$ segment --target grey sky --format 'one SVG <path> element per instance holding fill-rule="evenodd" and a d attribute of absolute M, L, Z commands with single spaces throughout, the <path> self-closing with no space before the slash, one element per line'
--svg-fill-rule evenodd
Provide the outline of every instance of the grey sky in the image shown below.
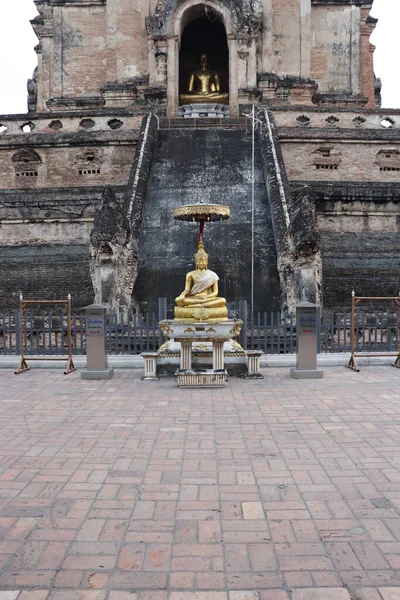
<path fill-rule="evenodd" d="M 33 0 L 13 0 L 7 3 L 3 0 L 2 13 L 2 33 L 0 37 L 0 114 L 15 113 L 26 113 L 26 81 L 31 76 L 36 64 L 36 55 L 33 49 L 37 41 L 29 22 L 37 13 Z M 380 19 L 371 41 L 376 44 L 375 59 L 375 73 L 383 80 L 383 107 L 400 108 L 400 79 L 396 74 L 398 70 L 398 59 L 400 55 L 400 37 L 398 31 L 398 24 L 400 20 L 400 0 L 375 0 L 371 15 Z"/>

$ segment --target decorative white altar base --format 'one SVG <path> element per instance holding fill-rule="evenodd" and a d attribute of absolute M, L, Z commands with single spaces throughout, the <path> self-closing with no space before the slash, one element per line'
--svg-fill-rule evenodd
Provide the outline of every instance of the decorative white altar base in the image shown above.
<path fill-rule="evenodd" d="M 178 116 L 185 118 L 216 118 L 229 117 L 230 115 L 229 105 L 217 103 L 193 103 L 179 106 L 178 111 Z"/>
<path fill-rule="evenodd" d="M 233 338 L 239 335 L 243 323 L 239 320 L 229 320 L 218 323 L 203 322 L 189 323 L 176 320 L 165 320 L 160 322 L 160 326 L 165 336 L 170 338 L 160 349 L 157 354 L 157 366 L 161 365 L 165 360 L 169 360 L 173 357 L 179 358 L 179 367 L 176 371 L 177 380 L 179 387 L 222 387 L 226 382 L 225 358 L 229 355 L 235 354 L 242 365 L 245 361 L 245 354 L 242 348 Z M 195 353 L 211 358 L 210 354 L 212 353 L 212 369 L 194 369 L 193 359 Z"/>

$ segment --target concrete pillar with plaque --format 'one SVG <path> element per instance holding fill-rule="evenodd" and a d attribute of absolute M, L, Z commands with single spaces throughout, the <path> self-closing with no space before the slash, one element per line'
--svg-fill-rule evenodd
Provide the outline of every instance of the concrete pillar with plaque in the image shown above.
<path fill-rule="evenodd" d="M 107 379 L 113 378 L 114 370 L 108 367 L 108 360 L 106 350 L 106 307 L 99 305 L 93 304 L 85 307 L 86 317 L 86 346 L 87 368 L 81 372 L 81 378 L 94 380 Z"/>
<path fill-rule="evenodd" d="M 292 377 L 298 379 L 315 379 L 323 377 L 323 371 L 317 368 L 317 346 L 318 334 L 317 311 L 317 307 L 314 303 L 305 302 L 297 305 L 296 310 L 297 351 L 296 368 L 291 368 L 290 372 Z"/>

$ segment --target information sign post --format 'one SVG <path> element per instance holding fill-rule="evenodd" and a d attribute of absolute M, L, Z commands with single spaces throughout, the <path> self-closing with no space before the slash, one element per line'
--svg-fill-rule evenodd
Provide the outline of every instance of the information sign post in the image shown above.
<path fill-rule="evenodd" d="M 315 304 L 305 302 L 297 305 L 296 309 L 297 349 L 296 367 L 291 369 L 291 377 L 299 379 L 315 379 L 323 377 L 323 371 L 317 368 L 317 336 L 318 332 L 317 313 L 317 308 Z"/>
<path fill-rule="evenodd" d="M 109 379 L 113 377 L 115 371 L 111 368 L 108 368 L 108 361 L 106 351 L 106 310 L 105 306 L 93 304 L 85 307 L 86 315 L 86 346 L 87 368 L 81 372 L 81 379 Z"/>

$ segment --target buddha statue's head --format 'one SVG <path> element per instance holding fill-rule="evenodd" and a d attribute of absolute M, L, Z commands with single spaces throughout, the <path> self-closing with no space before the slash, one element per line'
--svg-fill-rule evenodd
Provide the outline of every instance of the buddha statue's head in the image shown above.
<path fill-rule="evenodd" d="M 204 248 L 199 246 L 198 252 L 194 254 L 195 263 L 197 269 L 202 271 L 207 269 L 208 263 L 208 255 L 205 251 Z"/>
<path fill-rule="evenodd" d="M 207 70 L 208 64 L 207 55 L 203 53 L 203 54 L 200 55 L 200 67 L 202 71 Z"/>

